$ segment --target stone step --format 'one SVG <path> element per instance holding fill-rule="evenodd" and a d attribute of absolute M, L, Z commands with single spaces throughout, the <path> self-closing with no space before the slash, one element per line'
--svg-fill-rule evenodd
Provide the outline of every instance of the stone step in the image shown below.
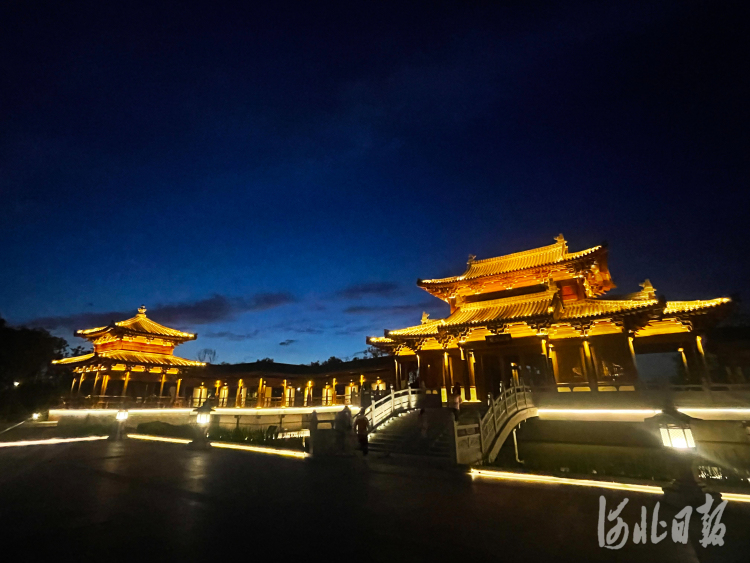
<path fill-rule="evenodd" d="M 407 415 L 391 419 L 390 423 L 382 426 L 370 434 L 369 441 L 370 449 L 374 452 L 381 454 L 408 455 L 438 460 L 451 460 L 451 444 L 449 433 L 452 429 L 452 414 L 435 409 L 427 411 L 427 418 L 428 424 L 426 437 L 422 437 L 422 424 L 417 411 L 412 412 Z"/>

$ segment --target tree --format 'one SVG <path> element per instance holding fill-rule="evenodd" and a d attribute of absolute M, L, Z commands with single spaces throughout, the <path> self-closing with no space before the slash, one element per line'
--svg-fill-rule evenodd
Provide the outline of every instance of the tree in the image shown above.
<path fill-rule="evenodd" d="M 68 347 L 67 342 L 62 338 L 53 336 L 45 329 L 14 328 L 7 325 L 4 319 L 0 318 L 0 387 L 12 386 L 14 381 L 19 382 L 43 378 L 46 376 L 52 360 L 64 357 Z"/>
<path fill-rule="evenodd" d="M 381 349 L 371 345 L 364 351 L 363 356 L 365 358 L 376 358 L 383 357 L 391 355 L 390 352 Z"/>
<path fill-rule="evenodd" d="M 256 363 L 274 363 L 274 359 L 270 358 L 271 357 L 267 357 L 265 358 L 256 360 Z"/>
<path fill-rule="evenodd" d="M 92 352 L 92 350 L 80 345 L 71 349 L 66 355 L 66 357 L 74 357 L 88 354 Z"/>
<path fill-rule="evenodd" d="M 72 374 L 68 366 L 51 366 L 51 361 L 68 355 L 68 345 L 64 339 L 52 335 L 44 329 L 15 328 L 8 326 L 4 320 L 0 317 L 0 417 L 11 420 L 23 419 L 31 413 L 59 404 L 60 397 L 70 385 Z"/>
<path fill-rule="evenodd" d="M 325 366 L 329 366 L 343 364 L 344 362 L 340 358 L 333 356 L 332 355 L 329 359 L 324 361 L 321 365 Z"/>
<path fill-rule="evenodd" d="M 217 354 L 214 349 L 204 348 L 197 353 L 197 357 L 198 361 L 211 364 L 215 363 L 217 358 Z"/>

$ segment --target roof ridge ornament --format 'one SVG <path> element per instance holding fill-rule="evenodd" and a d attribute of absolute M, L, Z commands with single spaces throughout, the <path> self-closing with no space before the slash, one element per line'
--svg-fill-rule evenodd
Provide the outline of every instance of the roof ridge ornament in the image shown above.
<path fill-rule="evenodd" d="M 138 314 L 141 315 L 145 316 L 145 314 L 147 310 L 145 305 L 141 305 L 138 309 Z"/>
<path fill-rule="evenodd" d="M 558 244 L 559 244 L 562 250 L 563 255 L 569 254 L 568 253 L 568 245 L 562 233 L 560 233 L 555 239 L 557 243 Z"/>
<path fill-rule="evenodd" d="M 422 315 L 421 324 L 425 324 L 429 322 L 430 322 L 429 315 L 429 313 L 423 311 Z"/>
<path fill-rule="evenodd" d="M 467 264 L 472 264 L 476 259 L 476 255 L 470 254 L 469 253 Z"/>
<path fill-rule="evenodd" d="M 649 279 L 645 279 L 643 283 L 639 284 L 642 289 L 640 293 L 641 294 L 641 298 L 646 299 L 656 299 L 656 290 L 653 286 Z"/>

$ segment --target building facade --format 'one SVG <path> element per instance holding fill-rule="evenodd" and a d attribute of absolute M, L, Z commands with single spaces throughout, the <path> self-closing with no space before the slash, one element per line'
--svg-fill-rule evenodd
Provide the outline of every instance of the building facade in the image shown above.
<path fill-rule="evenodd" d="M 174 351 L 179 344 L 196 339 L 197 335 L 164 326 L 148 318 L 145 307 L 140 307 L 135 317 L 106 326 L 75 331 L 75 335 L 87 339 L 93 346 L 93 353 L 57 360 L 53 364 L 71 367 L 74 373 L 70 396 L 64 400 L 67 407 L 106 407 L 129 406 L 158 407 L 199 407 L 210 397 L 217 407 L 304 407 L 360 403 L 363 390 L 375 396 L 388 392 L 395 381 L 396 365 L 392 357 L 373 358 L 318 365 L 295 365 L 264 361 L 246 364 L 212 365 L 175 356 Z"/>
<path fill-rule="evenodd" d="M 119 399 L 137 396 L 143 398 L 152 397 L 161 402 L 170 403 L 184 391 L 185 383 L 194 385 L 199 375 L 192 376 L 197 368 L 202 368 L 205 363 L 174 356 L 174 349 L 184 342 L 195 339 L 197 335 L 170 328 L 155 322 L 146 316 L 146 308 L 142 305 L 134 317 L 105 326 L 75 331 L 75 336 L 87 339 L 93 346 L 93 353 L 57 360 L 53 364 L 70 366 L 75 374 L 71 388 L 71 396 L 83 396 Z"/>
<path fill-rule="evenodd" d="M 430 319 L 425 313 L 419 325 L 386 331 L 384 337 L 368 337 L 368 344 L 392 351 L 397 358 L 397 374 L 416 373 L 422 387 L 441 387 L 444 401 L 452 389 L 459 388 L 465 400 L 476 401 L 490 393 L 496 394 L 502 386 L 521 379 L 528 383 L 555 386 L 558 391 L 631 391 L 639 384 L 637 354 L 674 351 L 680 353 L 686 380 L 700 382 L 710 377 L 706 358 L 705 334 L 732 306 L 729 298 L 671 302 L 659 297 L 649 280 L 642 283 L 640 291 L 628 295 L 602 297 L 615 287 L 607 265 L 608 249 L 603 245 L 571 253 L 563 236 L 559 235 L 552 245 L 498 257 L 480 260 L 470 255 L 466 271 L 460 275 L 440 279 L 418 280 L 417 285 L 450 305 L 450 315 L 443 319 Z"/>

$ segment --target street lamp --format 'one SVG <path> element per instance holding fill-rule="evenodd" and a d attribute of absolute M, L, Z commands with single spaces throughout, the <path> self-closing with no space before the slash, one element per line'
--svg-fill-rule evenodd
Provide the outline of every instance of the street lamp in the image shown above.
<path fill-rule="evenodd" d="M 118 441 L 123 439 L 124 433 L 125 423 L 128 418 L 129 414 L 127 409 L 120 409 L 116 414 L 114 423 L 111 430 L 109 438 L 110 441 Z"/>
<path fill-rule="evenodd" d="M 696 479 L 693 470 L 693 463 L 697 454 L 697 449 L 691 426 L 694 419 L 668 406 L 662 413 L 648 419 L 658 427 L 658 434 L 662 445 L 673 455 L 678 467 L 678 477 L 669 485 L 664 487 L 665 501 L 676 506 L 702 501 L 705 497 L 705 486 Z"/>
<path fill-rule="evenodd" d="M 211 421 L 211 415 L 214 410 L 207 400 L 202 405 L 193 411 L 196 415 L 195 422 L 195 436 L 192 442 L 187 445 L 191 449 L 203 450 L 208 448 L 209 444 L 207 437 L 208 426 Z"/>
<path fill-rule="evenodd" d="M 696 446 L 693 437 L 692 431 L 689 424 L 664 423 L 659 425 L 660 434 L 663 446 L 679 449 L 690 449 L 695 450 Z"/>

